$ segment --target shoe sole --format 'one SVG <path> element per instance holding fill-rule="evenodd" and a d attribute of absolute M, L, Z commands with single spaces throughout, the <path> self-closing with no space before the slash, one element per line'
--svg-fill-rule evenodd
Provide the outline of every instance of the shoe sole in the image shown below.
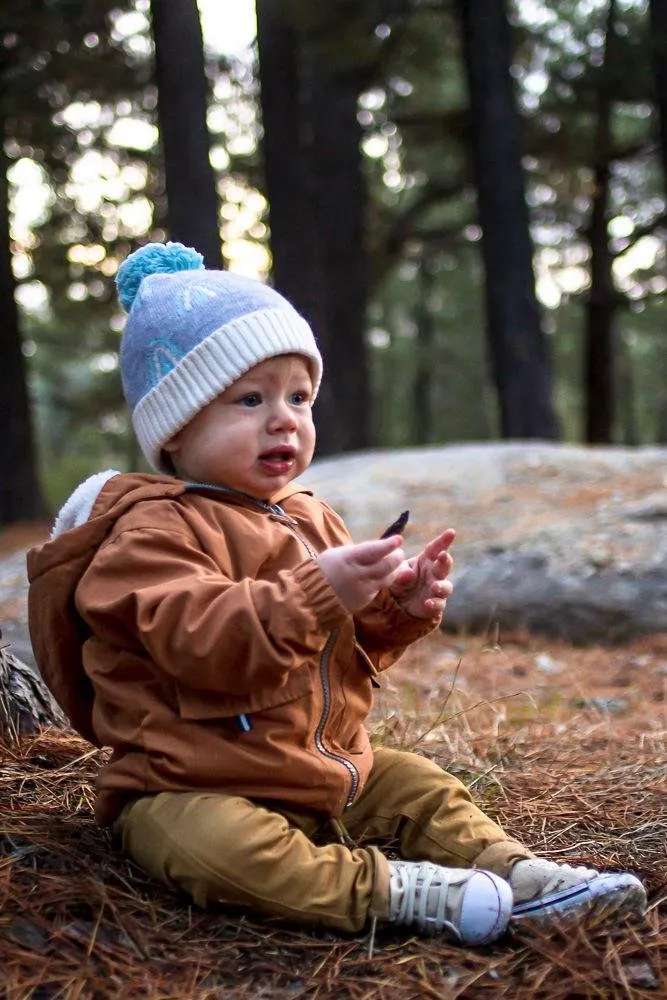
<path fill-rule="evenodd" d="M 512 913 L 512 923 L 527 920 L 534 922 L 550 923 L 562 918 L 575 917 L 580 914 L 593 910 L 601 912 L 612 911 L 619 913 L 643 912 L 646 905 L 646 893 L 638 879 L 631 875 L 602 874 L 591 880 L 525 903 L 515 904 Z"/>

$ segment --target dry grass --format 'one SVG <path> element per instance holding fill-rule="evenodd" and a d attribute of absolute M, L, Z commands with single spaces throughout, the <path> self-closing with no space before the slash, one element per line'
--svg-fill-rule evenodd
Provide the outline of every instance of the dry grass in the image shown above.
<path fill-rule="evenodd" d="M 409 1000 L 464 997 L 474 1000 L 565 1000 L 569 998 L 652 998 L 667 995 L 667 641 L 664 636 L 616 650 L 579 650 L 517 637 L 496 644 L 434 637 L 394 668 L 373 715 L 374 738 L 427 753 L 463 777 L 508 831 L 550 857 L 636 871 L 646 882 L 651 905 L 644 921 L 591 919 L 550 933 L 514 932 L 490 949 L 468 950 L 387 930 L 378 931 L 370 961 L 366 939 L 303 929 L 227 912 L 205 913 L 147 879 L 133 864 L 113 853 L 106 834 L 92 822 L 90 798 L 99 754 L 72 734 L 48 731 L 3 747 L 0 774 L 2 829 L 0 859 L 0 979 L 6 1000 L 105 1000 L 109 998 L 280 998 L 324 1000 Z"/>

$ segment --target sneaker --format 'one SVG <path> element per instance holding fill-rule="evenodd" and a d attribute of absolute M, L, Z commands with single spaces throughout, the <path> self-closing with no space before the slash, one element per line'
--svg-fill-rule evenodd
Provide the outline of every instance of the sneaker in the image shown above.
<path fill-rule="evenodd" d="M 513 921 L 528 919 L 546 922 L 565 915 L 574 916 L 592 909 L 643 913 L 646 906 L 646 893 L 640 881 L 630 873 L 606 873 L 583 867 L 574 867 L 536 858 L 515 862 L 508 880 L 514 896 Z"/>
<path fill-rule="evenodd" d="M 509 884 L 498 876 L 487 871 L 475 869 L 452 869 L 425 862 L 389 861 L 390 877 L 390 922 L 401 925 L 416 925 L 419 930 L 427 934 L 443 933 L 455 941 L 468 945 L 485 945 L 497 939 L 507 928 L 512 909 L 512 894 Z"/>

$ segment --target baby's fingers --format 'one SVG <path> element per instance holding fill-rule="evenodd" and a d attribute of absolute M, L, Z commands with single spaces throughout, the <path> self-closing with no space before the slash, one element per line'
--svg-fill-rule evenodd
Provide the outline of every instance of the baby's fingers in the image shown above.
<path fill-rule="evenodd" d="M 413 568 L 407 563 L 399 567 L 393 576 L 390 582 L 390 588 L 393 593 L 410 590 L 414 586 L 417 579 L 417 574 Z"/>
<path fill-rule="evenodd" d="M 446 552 L 454 541 L 456 533 L 453 529 L 448 528 L 435 538 L 428 543 L 425 549 L 425 553 L 429 559 L 436 559 L 441 552 Z"/>
<path fill-rule="evenodd" d="M 453 592 L 454 587 L 452 582 L 447 579 L 441 579 L 439 580 L 434 580 L 430 589 L 430 594 L 432 598 L 441 599 L 447 599 Z"/>
<path fill-rule="evenodd" d="M 454 560 L 448 551 L 442 551 L 433 561 L 431 571 L 434 578 L 438 580 L 444 580 L 450 574 L 454 564 Z"/>
<path fill-rule="evenodd" d="M 396 568 L 404 558 L 401 548 L 403 540 L 401 536 L 395 535 L 388 538 L 359 543 L 353 547 L 353 560 L 360 568 L 371 569 L 387 564 L 391 564 L 392 568 Z"/>

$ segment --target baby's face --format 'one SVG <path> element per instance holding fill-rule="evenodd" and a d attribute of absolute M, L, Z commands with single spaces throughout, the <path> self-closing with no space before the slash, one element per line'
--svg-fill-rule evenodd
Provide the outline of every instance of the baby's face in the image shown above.
<path fill-rule="evenodd" d="M 203 409 L 165 446 L 180 477 L 188 480 L 228 486 L 262 500 L 267 499 L 303 472 L 311 462 L 315 444 L 315 431 L 311 410 L 313 386 L 307 363 L 302 356 L 285 355 L 268 359 L 254 367 Z"/>

